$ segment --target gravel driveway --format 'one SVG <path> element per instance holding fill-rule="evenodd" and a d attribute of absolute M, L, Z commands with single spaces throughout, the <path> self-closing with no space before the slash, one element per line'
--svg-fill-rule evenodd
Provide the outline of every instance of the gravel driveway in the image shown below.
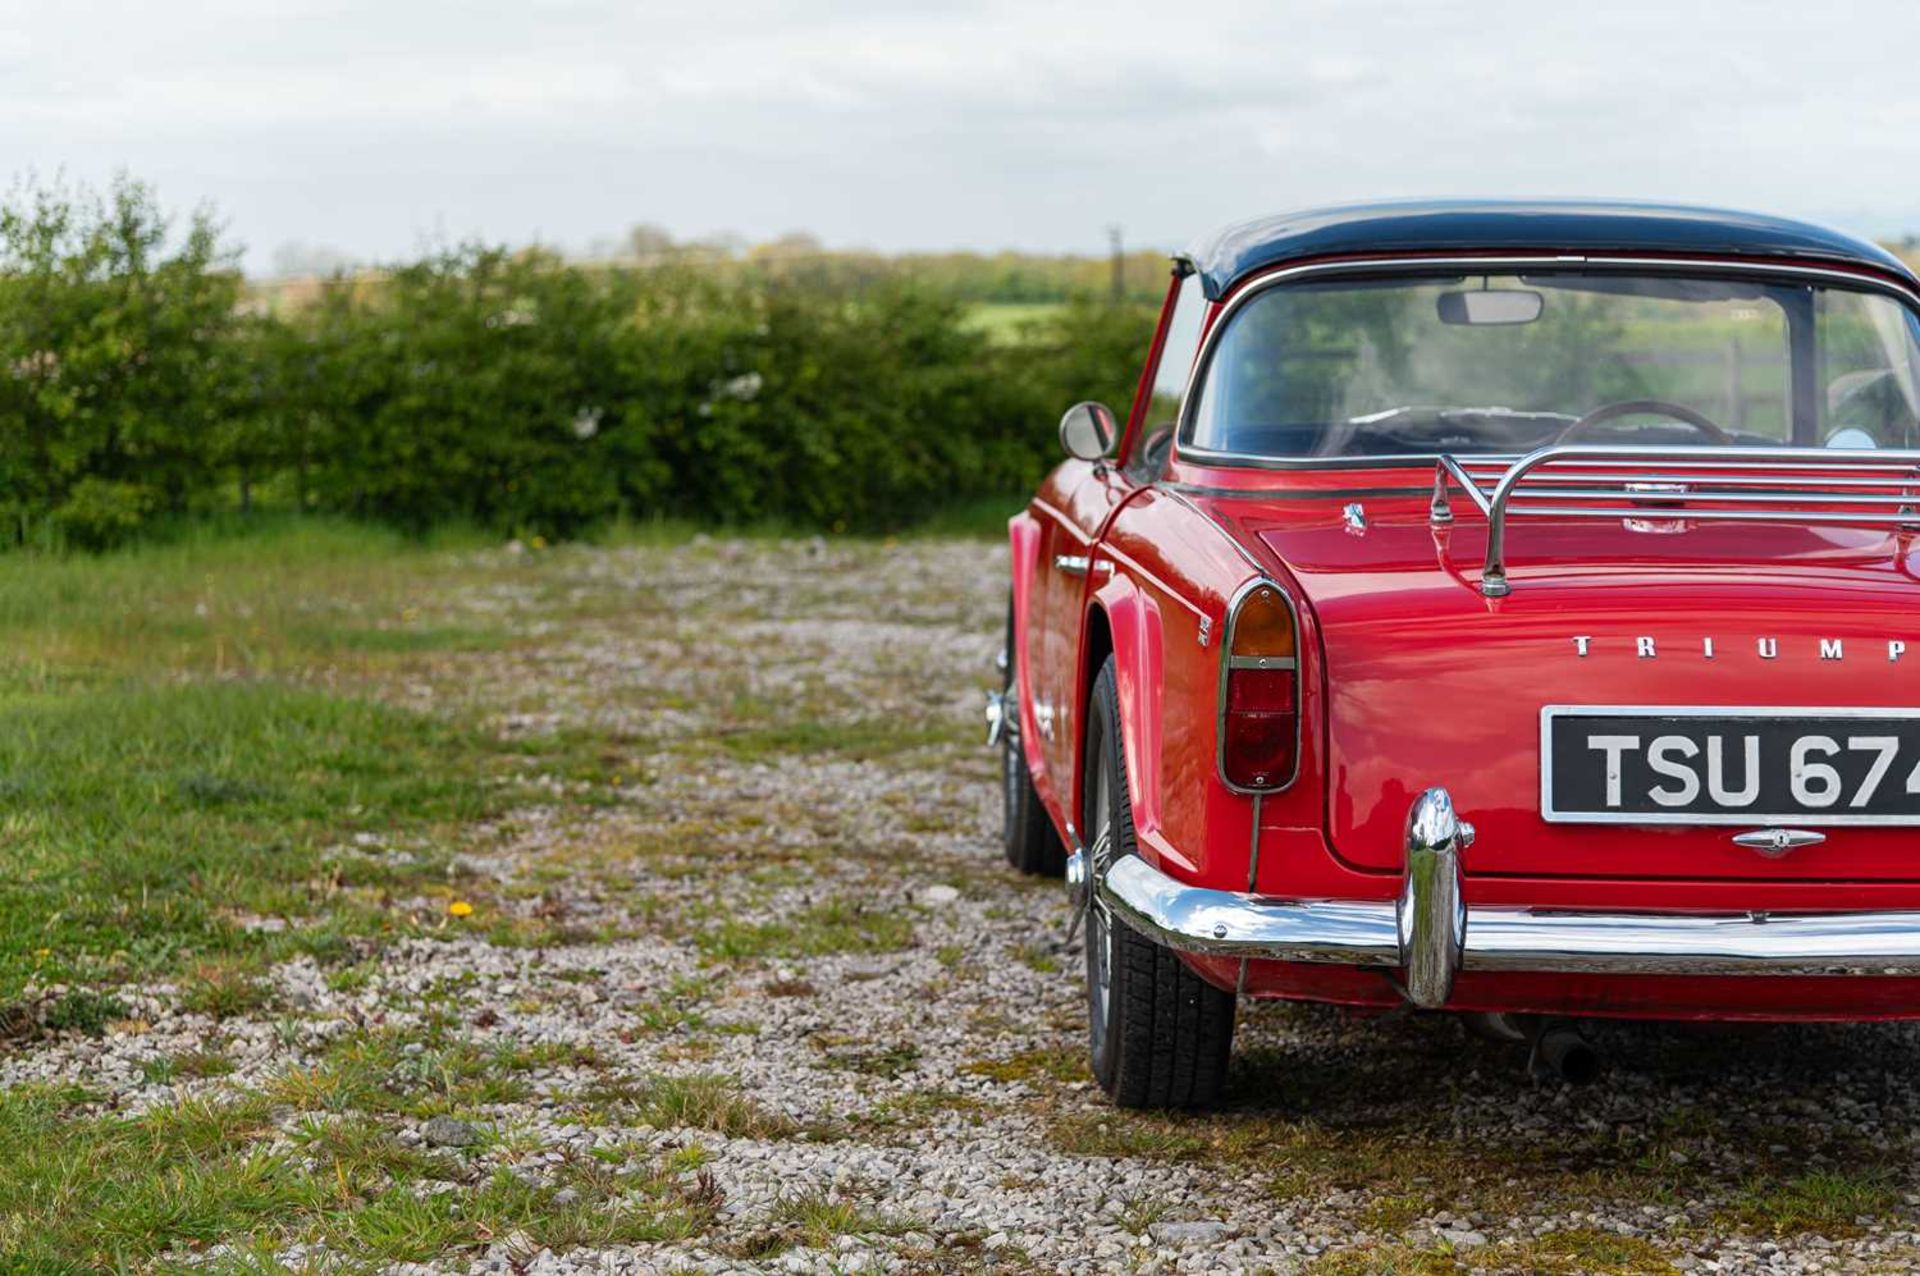
<path fill-rule="evenodd" d="M 711 1223 L 683 1238 L 554 1253 L 509 1235 L 469 1259 L 477 1271 L 1427 1271 L 1904 1270 L 1920 1261 L 1914 1226 L 1917 1033 L 1905 1027 L 1600 1030 L 1610 1063 L 1600 1083 L 1576 1090 L 1530 1077 L 1523 1052 L 1479 1042 L 1446 1016 L 1357 1017 L 1318 1007 L 1245 1006 L 1229 1108 L 1200 1118 L 1125 1114 L 1108 1107 L 1085 1075 L 1080 950 L 1062 947 L 1068 910 L 1057 884 L 1022 882 L 1000 860 L 994 762 L 976 740 L 1004 607 L 1004 550 L 982 542 L 701 541 L 681 546 L 494 556 L 498 570 L 422 607 L 510 616 L 524 640 L 505 651 L 451 656 L 378 692 L 421 707 L 482 709 L 504 737 L 536 743 L 559 732 L 590 736 L 621 771 L 604 792 L 552 775 L 552 802 L 472 832 L 462 863 L 501 915 L 544 928 L 539 943 L 491 938 L 479 927 L 387 946 L 349 980 L 302 961 L 276 969 L 276 1006 L 222 1021 L 231 1074 L 157 1085 L 144 1065 L 216 1030 L 161 987 L 133 993 L 143 1032 L 54 1037 L 0 1061 L 0 1082 L 81 1078 L 137 1107 L 188 1091 L 272 1085 L 344 1032 L 454 1019 L 464 1040 L 525 1047 L 524 1092 L 397 1134 L 535 1178 L 629 1142 L 684 1152 L 682 1177 L 711 1207 Z M 294 1250 L 279 1261 L 325 1267 L 325 1255 Z M 405 854 L 376 843 L 342 848 L 341 855 Z"/>

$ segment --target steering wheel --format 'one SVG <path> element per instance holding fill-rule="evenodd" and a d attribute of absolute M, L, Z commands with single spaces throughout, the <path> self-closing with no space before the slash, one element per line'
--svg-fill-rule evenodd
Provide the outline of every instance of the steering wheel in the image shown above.
<path fill-rule="evenodd" d="M 1567 426 L 1553 441 L 1558 444 L 1585 437 L 1593 428 L 1624 416 L 1647 414 L 1657 414 L 1692 427 L 1717 446 L 1729 446 L 1735 442 L 1734 437 L 1706 416 L 1681 404 L 1655 399 L 1615 401 L 1598 407 Z"/>

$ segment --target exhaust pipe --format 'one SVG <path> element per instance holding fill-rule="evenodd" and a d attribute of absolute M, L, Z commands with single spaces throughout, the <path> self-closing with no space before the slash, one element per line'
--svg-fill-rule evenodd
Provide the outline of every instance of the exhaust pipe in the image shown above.
<path fill-rule="evenodd" d="M 1505 1045 L 1521 1043 L 1529 1040 L 1529 1034 L 1521 1017 L 1498 1012 L 1464 1012 L 1461 1016 L 1463 1024 L 1470 1033 L 1488 1042 Z"/>
<path fill-rule="evenodd" d="M 1544 1026 L 1535 1037 L 1533 1048 L 1533 1065 L 1571 1085 L 1586 1085 L 1597 1079 L 1601 1070 L 1602 1056 L 1577 1028 L 1564 1024 Z"/>

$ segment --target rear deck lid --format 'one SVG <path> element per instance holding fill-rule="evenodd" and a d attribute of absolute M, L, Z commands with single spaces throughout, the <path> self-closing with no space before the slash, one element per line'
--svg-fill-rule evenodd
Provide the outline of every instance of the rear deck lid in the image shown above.
<path fill-rule="evenodd" d="M 1328 700 L 1328 821 L 1337 854 L 1356 867 L 1398 872 L 1406 810 L 1422 788 L 1443 784 L 1480 833 L 1467 861 L 1470 874 L 1636 878 L 1920 878 L 1920 585 L 1899 534 L 1855 528 L 1716 524 L 1655 536 L 1617 524 L 1533 522 L 1513 545 L 1511 595 L 1488 600 L 1475 588 L 1486 533 L 1468 521 L 1435 531 L 1420 500 L 1369 500 L 1365 529 L 1355 530 L 1322 502 L 1234 502 L 1222 512 L 1270 548 L 1302 584 L 1319 623 Z M 1825 839 L 1782 854 L 1733 841 L 1735 835 L 1781 825 L 1821 832 Z M 1759 780 L 1750 786 L 1744 764 L 1756 757 Z"/>

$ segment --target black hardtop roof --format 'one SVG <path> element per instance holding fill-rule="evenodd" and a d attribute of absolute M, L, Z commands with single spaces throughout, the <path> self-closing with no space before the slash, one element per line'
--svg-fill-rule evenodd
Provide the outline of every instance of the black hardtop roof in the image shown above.
<path fill-rule="evenodd" d="M 1428 201 L 1353 204 L 1295 211 L 1236 224 L 1204 239 L 1187 255 L 1202 278 L 1205 293 L 1216 301 L 1245 276 L 1270 266 L 1312 258 L 1380 253 L 1557 253 L 1606 252 L 1749 257 L 1864 267 L 1920 284 L 1901 259 L 1874 244 L 1814 224 L 1772 216 L 1705 207 L 1605 201 Z"/>

